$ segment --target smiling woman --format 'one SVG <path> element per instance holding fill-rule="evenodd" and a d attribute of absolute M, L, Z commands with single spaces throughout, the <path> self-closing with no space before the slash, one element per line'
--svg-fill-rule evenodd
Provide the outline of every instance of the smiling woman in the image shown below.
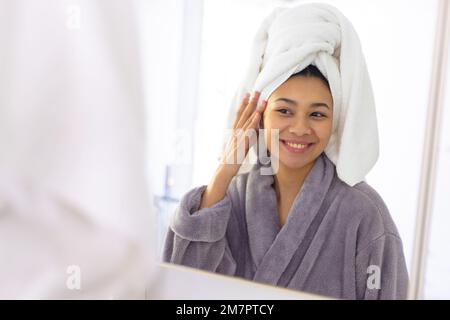
<path fill-rule="evenodd" d="M 301 187 L 307 175 L 314 165 L 316 160 L 328 144 L 332 131 L 332 111 L 333 101 L 327 80 L 315 66 L 311 65 L 300 72 L 295 74 L 273 92 L 268 101 L 268 106 L 264 116 L 262 125 L 265 130 L 265 141 L 271 155 L 278 157 L 279 169 L 275 177 L 275 188 L 277 196 L 278 210 L 281 225 L 284 225 L 293 202 Z M 270 132 L 273 128 L 279 130 L 281 148 L 278 155 L 274 154 L 271 149 L 272 144 Z"/>
<path fill-rule="evenodd" d="M 401 299 L 406 297 L 408 278 L 401 239 L 384 201 L 364 180 L 364 176 L 376 160 L 378 151 L 376 121 L 370 83 L 358 39 L 348 21 L 334 8 L 320 4 L 310 4 L 283 10 L 277 10 L 265 20 L 256 38 L 257 44 L 263 39 L 268 42 L 256 47 L 265 49 L 254 54 L 254 65 L 250 68 L 247 85 L 257 89 L 252 95 L 243 93 L 238 105 L 233 125 L 234 132 L 250 132 L 260 126 L 267 130 L 258 139 L 263 139 L 270 153 L 270 163 L 254 165 L 249 172 L 238 174 L 242 163 L 235 162 L 242 147 L 248 153 L 251 142 L 246 135 L 233 135 L 223 153 L 222 160 L 209 184 L 195 188 L 185 194 L 171 221 L 164 248 L 164 261 L 337 298 L 356 299 Z M 302 49 L 286 53 L 278 43 L 292 41 Z M 318 38 L 329 36 L 323 48 L 311 39 L 319 27 L 323 29 Z M 298 44 L 293 35 L 304 32 L 307 42 Z M 282 144 L 279 151 L 272 149 L 274 139 Z M 262 174 L 262 167 L 272 168 L 272 174 Z M 351 53 L 351 64 L 349 56 L 340 55 L 341 47 L 343 52 Z M 275 37 L 268 37 L 268 31 L 274 32 Z M 279 163 L 278 169 L 273 168 L 275 162 Z M 338 38 L 336 29 L 343 33 Z M 280 133 L 274 138 L 273 131 Z"/>

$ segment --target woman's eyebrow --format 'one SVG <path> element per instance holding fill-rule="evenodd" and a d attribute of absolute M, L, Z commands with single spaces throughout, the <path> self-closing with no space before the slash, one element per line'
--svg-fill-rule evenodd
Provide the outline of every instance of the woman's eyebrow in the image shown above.
<path fill-rule="evenodd" d="M 280 101 L 282 101 L 295 106 L 298 106 L 298 103 L 294 100 L 286 98 L 279 98 L 275 100 L 275 102 Z M 325 107 L 329 109 L 329 107 L 326 103 L 320 102 L 315 102 L 310 104 L 310 107 Z"/>

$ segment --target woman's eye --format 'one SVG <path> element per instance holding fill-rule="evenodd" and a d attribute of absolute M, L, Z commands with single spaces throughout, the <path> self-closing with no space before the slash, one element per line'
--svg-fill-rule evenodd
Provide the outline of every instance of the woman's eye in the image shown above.
<path fill-rule="evenodd" d="M 291 112 L 287 109 L 281 108 L 283 109 L 278 109 L 277 112 L 282 113 L 280 114 L 286 115 L 290 113 Z"/>
<path fill-rule="evenodd" d="M 315 112 L 311 114 L 313 116 L 317 118 L 323 118 L 327 117 L 323 114 L 319 112 Z"/>

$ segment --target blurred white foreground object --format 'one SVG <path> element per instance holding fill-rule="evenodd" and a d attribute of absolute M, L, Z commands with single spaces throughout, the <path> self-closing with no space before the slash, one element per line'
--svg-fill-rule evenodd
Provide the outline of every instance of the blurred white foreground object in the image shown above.
<path fill-rule="evenodd" d="M 0 279 L 0 299 L 109 299 L 130 298 L 143 299 L 145 295 L 145 287 L 150 278 L 153 267 L 144 247 L 135 239 L 121 235 L 114 230 L 99 226 L 90 219 L 89 215 L 56 194 L 24 180 L 9 177 L 4 174 L 0 176 L 0 261 L 2 261 Z"/>
<path fill-rule="evenodd" d="M 146 151 L 145 106 L 142 87 L 139 36 L 136 19 L 139 1 L 101 1 L 91 0 L 65 1 L 43 0 L 34 2 L 0 0 L 0 169 L 1 175 L 0 205 L 0 298 L 144 298 L 146 281 L 153 274 L 147 263 L 154 258 L 152 215 L 146 173 Z M 140 291 L 135 289 L 136 282 L 142 287 Z M 79 273 L 81 282 L 76 279 Z"/>

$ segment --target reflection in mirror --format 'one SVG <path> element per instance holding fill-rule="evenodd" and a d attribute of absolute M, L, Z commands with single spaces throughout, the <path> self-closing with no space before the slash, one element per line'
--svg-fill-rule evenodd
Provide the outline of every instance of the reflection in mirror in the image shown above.
<path fill-rule="evenodd" d="M 356 299 L 406 299 L 408 272 L 415 207 L 405 209 L 404 201 L 417 191 L 420 155 L 420 143 L 411 147 L 412 160 L 403 171 L 395 171 L 400 146 L 394 145 L 387 132 L 397 132 L 399 123 L 389 114 L 402 113 L 404 109 L 375 108 L 374 95 L 380 102 L 390 97 L 396 100 L 403 96 L 385 84 L 395 80 L 395 75 L 386 80 L 390 57 L 381 55 L 367 40 L 371 35 L 386 36 L 378 45 L 395 38 L 389 25 L 374 31 L 370 28 L 369 9 L 355 3 L 345 5 L 340 1 L 327 1 L 335 6 L 295 3 L 292 7 L 276 11 L 261 26 L 261 19 L 277 5 L 275 1 L 254 1 L 244 4 L 234 1 L 202 2 L 202 42 L 199 46 L 202 53 L 199 95 L 196 127 L 193 132 L 193 163 L 190 170 L 180 170 L 180 166 L 172 163 L 166 167 L 165 192 L 159 199 L 169 209 L 161 215 L 162 253 L 164 261 L 277 286 L 339 298 Z M 429 32 L 433 32 L 434 3 L 426 3 Z M 237 12 L 235 26 L 230 26 L 222 17 L 226 11 Z M 423 86 L 423 80 L 418 77 L 398 87 L 400 91 L 409 86 Z M 417 109 L 416 128 L 422 128 L 423 105 L 414 105 Z M 423 89 L 404 99 L 426 100 L 427 90 Z M 225 25 L 236 28 L 236 39 L 226 36 Z M 398 200 L 393 188 L 402 188 L 402 199 Z M 233 135 L 224 135 L 220 128 L 232 128 Z M 392 172 L 397 182 L 387 181 L 387 172 Z M 426 4 L 417 1 L 415 10 L 421 11 Z M 258 29 L 259 42 L 253 43 L 253 32 Z M 424 51 L 431 50 L 432 41 L 425 41 Z M 265 154 L 270 155 L 270 163 L 261 161 Z M 393 9 L 392 19 L 400 11 L 400 6 Z M 421 73 L 427 74 L 429 65 L 425 63 Z M 244 63 L 249 51 L 250 55 L 249 68 Z M 381 14 L 387 4 L 380 4 L 378 9 Z M 358 35 L 361 29 L 361 46 L 368 51 L 361 50 Z M 231 111 L 227 102 L 234 95 Z M 384 65 L 386 70 L 377 70 L 376 65 Z M 412 18 L 405 17 L 405 24 L 412 23 Z M 393 43 L 394 47 L 402 48 L 403 43 Z M 399 62 L 396 69 L 407 68 Z M 270 169 L 271 174 L 263 174 L 264 169 Z M 376 93 L 386 94 L 379 100 Z M 220 66 L 217 61 L 230 61 Z M 220 120 L 229 117 L 228 124 Z"/>

